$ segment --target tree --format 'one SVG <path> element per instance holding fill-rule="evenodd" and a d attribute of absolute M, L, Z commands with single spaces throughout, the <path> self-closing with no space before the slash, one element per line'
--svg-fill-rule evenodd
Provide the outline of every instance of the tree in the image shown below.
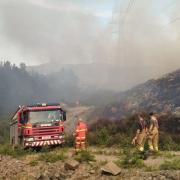
<path fill-rule="evenodd" d="M 21 67 L 19 68 L 23 71 L 26 71 L 26 64 L 22 62 L 21 62 L 19 66 Z"/>

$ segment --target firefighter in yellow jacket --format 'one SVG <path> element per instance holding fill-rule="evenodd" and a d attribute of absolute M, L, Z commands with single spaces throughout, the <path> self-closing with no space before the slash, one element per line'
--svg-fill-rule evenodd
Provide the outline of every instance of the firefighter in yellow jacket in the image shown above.
<path fill-rule="evenodd" d="M 132 144 L 136 146 L 139 151 L 142 152 L 144 151 L 144 146 L 146 139 L 147 135 L 147 131 L 146 122 L 144 119 L 142 114 L 139 114 L 138 117 L 137 127 L 136 134 L 132 141 Z"/>
<path fill-rule="evenodd" d="M 153 112 L 152 112 L 148 115 L 150 115 L 150 121 L 148 129 L 148 141 L 149 149 L 152 151 L 158 151 L 158 147 L 159 135 L 158 128 L 159 130 L 158 122 L 157 118 Z"/>

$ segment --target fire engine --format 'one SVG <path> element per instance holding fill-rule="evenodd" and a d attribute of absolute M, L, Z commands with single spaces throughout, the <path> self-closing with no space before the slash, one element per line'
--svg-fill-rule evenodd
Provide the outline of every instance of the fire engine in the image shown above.
<path fill-rule="evenodd" d="M 43 104 L 38 104 L 26 106 L 19 106 L 19 107 L 12 118 L 11 117 L 10 126 L 10 142 L 13 146 L 16 145 L 21 145 L 25 147 L 39 147 L 47 145 L 49 146 L 52 145 L 58 145 L 64 143 L 64 122 L 66 119 L 66 111 L 62 108 L 60 104 L 49 104 L 41 103 Z"/>

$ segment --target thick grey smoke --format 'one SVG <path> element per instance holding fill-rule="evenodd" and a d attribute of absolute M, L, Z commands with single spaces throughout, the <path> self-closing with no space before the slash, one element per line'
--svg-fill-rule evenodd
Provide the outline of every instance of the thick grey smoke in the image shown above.
<path fill-rule="evenodd" d="M 88 70 L 78 66 L 77 73 L 81 73 L 78 76 L 84 77 L 83 82 L 91 81 L 93 85 L 98 85 L 101 87 L 109 87 L 113 89 L 126 89 L 153 77 L 157 77 L 163 74 L 174 70 L 180 67 L 179 56 L 180 58 L 180 40 L 179 36 L 180 30 L 180 15 L 179 11 L 180 5 L 178 0 L 173 1 L 169 0 L 153 0 L 149 1 L 139 0 L 123 0 L 119 1 L 119 6 L 115 7 L 116 11 L 113 15 L 111 22 L 105 26 L 100 22 L 95 13 L 91 12 L 85 8 L 80 6 L 72 0 L 4 0 L 0 0 L 0 32 L 1 36 L 0 47 L 4 46 L 8 54 L 9 50 L 14 57 L 23 57 L 43 63 L 48 61 L 63 64 L 81 64 L 94 62 L 99 63 L 100 69 L 96 64 L 91 68 L 91 77 Z M 110 64 L 103 69 L 102 62 Z M 97 0 L 97 3 L 102 3 L 106 1 Z"/>

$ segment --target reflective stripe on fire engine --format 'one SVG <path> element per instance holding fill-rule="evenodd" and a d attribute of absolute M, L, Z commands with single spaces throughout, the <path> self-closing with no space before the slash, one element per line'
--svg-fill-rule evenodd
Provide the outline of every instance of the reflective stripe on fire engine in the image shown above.
<path fill-rule="evenodd" d="M 40 144 L 41 147 L 43 145 L 43 141 L 41 141 Z"/>
<path fill-rule="evenodd" d="M 45 141 L 31 142 L 33 143 L 29 142 L 27 142 L 26 141 L 25 146 L 29 146 L 34 147 L 39 146 L 52 145 L 57 144 L 61 144 L 66 141 L 63 140 L 65 139 L 61 140 L 55 140 Z"/>

